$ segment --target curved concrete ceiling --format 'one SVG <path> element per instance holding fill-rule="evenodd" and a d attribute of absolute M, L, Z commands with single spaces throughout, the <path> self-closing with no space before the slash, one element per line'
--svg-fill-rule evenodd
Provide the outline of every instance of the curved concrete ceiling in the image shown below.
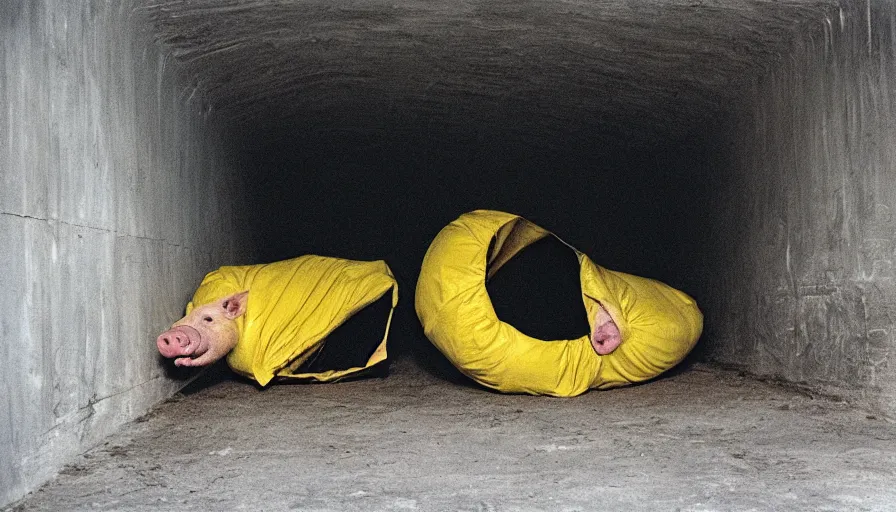
<path fill-rule="evenodd" d="M 160 40 L 185 64 L 213 106 L 225 119 L 252 129 L 293 124 L 305 130 L 401 131 L 436 125 L 446 130 L 485 126 L 500 127 L 536 138 L 553 133 L 561 137 L 591 137 L 596 133 L 612 132 L 635 138 L 677 138 L 727 107 L 735 97 L 738 85 L 766 71 L 784 56 L 796 32 L 819 28 L 836 13 L 836 1 L 698 0 L 647 1 L 641 0 L 575 1 L 515 0 L 482 1 L 408 0 L 329 1 L 255 0 L 147 0 L 143 9 L 151 15 Z"/>

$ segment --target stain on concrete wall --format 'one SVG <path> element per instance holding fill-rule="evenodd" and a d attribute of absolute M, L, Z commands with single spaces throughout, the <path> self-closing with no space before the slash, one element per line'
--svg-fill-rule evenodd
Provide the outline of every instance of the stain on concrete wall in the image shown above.
<path fill-rule="evenodd" d="M 705 351 L 710 358 L 739 366 L 754 372 L 812 384 L 891 414 L 896 414 L 896 284 L 893 265 L 896 252 L 896 37 L 896 7 L 888 1 L 853 2 L 819 20 L 818 30 L 802 34 L 779 68 L 757 79 L 736 110 L 731 112 L 725 138 L 715 150 L 713 227 L 706 245 L 710 288 L 704 303 L 708 319 Z"/>
<path fill-rule="evenodd" d="M 173 392 L 181 382 L 166 374 L 154 347 L 154 335 L 177 317 L 202 274 L 225 262 L 241 261 L 246 249 L 233 234 L 246 233 L 239 215 L 242 191 L 233 159 L 229 156 L 195 90 L 177 79 L 177 66 L 160 52 L 139 13 L 127 2 L 69 2 L 62 0 L 34 0 L 0 5 L 0 290 L 0 501 L 0 505 L 18 497 L 57 472 L 62 463 Z"/>

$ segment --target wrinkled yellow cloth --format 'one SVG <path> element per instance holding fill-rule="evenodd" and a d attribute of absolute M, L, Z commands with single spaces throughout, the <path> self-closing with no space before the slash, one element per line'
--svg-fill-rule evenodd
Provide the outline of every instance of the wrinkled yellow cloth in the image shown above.
<path fill-rule="evenodd" d="M 589 333 L 575 340 L 544 341 L 530 337 L 498 319 L 487 292 L 486 281 L 520 250 L 551 233 L 519 216 L 497 211 L 478 210 L 463 215 L 443 229 L 435 238 L 425 256 L 416 289 L 415 307 L 427 337 L 460 371 L 482 385 L 503 392 L 558 396 L 576 396 L 592 388 L 605 389 L 643 381 L 654 377 L 678 364 L 694 346 L 702 331 L 703 317 L 694 301 L 688 295 L 660 282 L 602 268 L 578 251 L 582 296 L 592 330 L 598 304 L 602 305 L 614 320 L 620 330 L 622 342 L 613 353 L 601 356 L 592 349 Z"/>
<path fill-rule="evenodd" d="M 384 261 L 365 262 L 310 255 L 288 260 L 266 264 L 222 267 L 206 275 L 187 307 L 187 314 L 194 308 L 245 290 L 249 290 L 246 312 L 236 320 L 240 336 L 237 346 L 227 355 L 227 362 L 233 370 L 266 386 L 273 378 L 306 379 L 329 382 L 360 372 L 386 359 L 386 342 L 393 312 L 398 300 L 397 281 Z M 392 307 L 381 331 L 370 336 L 382 336 L 382 341 L 364 366 L 318 373 L 297 373 L 300 365 L 324 346 L 327 335 L 360 310 L 392 290 Z"/>

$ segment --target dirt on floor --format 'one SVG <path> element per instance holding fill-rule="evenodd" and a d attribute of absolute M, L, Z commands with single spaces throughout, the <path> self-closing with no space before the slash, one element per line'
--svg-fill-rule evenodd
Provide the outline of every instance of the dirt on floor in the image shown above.
<path fill-rule="evenodd" d="M 498 394 L 431 374 L 409 359 L 394 363 L 390 377 L 325 385 L 274 385 L 262 390 L 245 381 L 225 380 L 171 399 L 69 465 L 57 478 L 14 506 L 10 510 L 159 510 L 346 511 L 363 510 L 558 511 L 627 510 L 823 511 L 896 510 L 896 424 L 836 400 L 750 378 L 734 372 L 696 365 L 653 383 L 566 399 Z"/>

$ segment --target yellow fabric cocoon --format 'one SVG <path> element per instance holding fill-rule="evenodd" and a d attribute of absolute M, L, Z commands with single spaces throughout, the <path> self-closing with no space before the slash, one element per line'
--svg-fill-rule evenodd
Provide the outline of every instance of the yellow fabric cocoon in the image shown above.
<path fill-rule="evenodd" d="M 521 217 L 503 212 L 479 210 L 465 214 L 444 228 L 435 238 L 425 256 L 416 289 L 415 307 L 427 337 L 460 371 L 482 385 L 503 392 L 558 396 L 576 396 L 592 388 L 605 389 L 643 381 L 654 377 L 678 364 L 694 346 L 702 331 L 703 317 L 694 301 L 688 295 L 660 282 L 602 268 L 578 251 L 582 297 L 592 329 L 598 305 L 602 305 L 620 329 L 622 342 L 613 353 L 601 356 L 592 349 L 589 332 L 577 339 L 546 341 L 530 337 L 498 319 L 486 289 L 486 281 L 517 253 L 541 238 L 554 235 Z"/>
<path fill-rule="evenodd" d="M 386 342 L 393 312 L 398 300 L 398 286 L 391 271 L 384 261 L 365 262 L 310 255 L 273 263 L 242 266 L 225 266 L 206 275 L 187 307 L 187 314 L 194 308 L 245 290 L 249 291 L 245 314 L 236 319 L 240 336 L 237 345 L 227 356 L 227 362 L 233 370 L 266 386 L 274 377 L 288 379 L 308 379 L 329 383 L 359 372 L 387 359 Z M 392 307 L 381 331 L 369 335 L 381 337 L 381 342 L 364 366 L 318 373 L 299 373 L 299 366 L 324 346 L 327 335 L 356 313 L 391 291 Z"/>

